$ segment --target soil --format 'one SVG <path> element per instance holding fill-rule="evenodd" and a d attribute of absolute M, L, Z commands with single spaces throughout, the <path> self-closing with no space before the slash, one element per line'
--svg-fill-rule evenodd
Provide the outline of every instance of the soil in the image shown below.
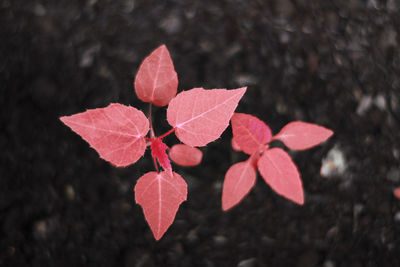
<path fill-rule="evenodd" d="M 325 267 L 400 266 L 400 200 L 394 197 L 393 191 L 400 183 L 400 3 L 395 0 L 308 1 L 300 0 L 265 1 L 251 0 L 156 1 L 152 0 L 69 0 L 49 1 L 2 0 L 0 4 L 0 107 L 0 266 L 236 266 L 243 267 L 266 266 L 321 266 Z M 216 88 L 236 88 L 247 84 L 248 88 L 236 111 L 253 114 L 266 122 L 275 133 L 289 121 L 301 120 L 319 124 L 334 130 L 335 134 L 328 142 L 310 150 L 291 153 L 302 175 L 306 197 L 305 206 L 299 206 L 275 194 L 259 176 L 256 186 L 240 205 L 225 213 L 221 209 L 221 187 L 225 173 L 230 165 L 243 159 L 243 155 L 230 149 L 231 129 L 227 129 L 219 140 L 203 148 L 204 160 L 200 166 L 192 168 L 173 167 L 187 181 L 189 189 L 188 199 L 180 208 L 174 223 L 160 241 L 155 241 L 139 206 L 134 203 L 133 187 L 140 176 L 154 168 L 149 154 L 128 168 L 116 168 L 104 161 L 78 136 L 60 122 L 57 118 L 117 102 L 147 110 L 147 106 L 136 98 L 131 84 L 142 59 L 163 42 L 170 50 L 180 82 L 179 91 L 195 87 Z M 333 150 L 344 156 L 344 161 L 333 174 L 320 175 L 321 162 Z M 157 121 L 156 132 L 161 133 L 168 129 L 164 109 L 158 108 L 153 115 Z"/>

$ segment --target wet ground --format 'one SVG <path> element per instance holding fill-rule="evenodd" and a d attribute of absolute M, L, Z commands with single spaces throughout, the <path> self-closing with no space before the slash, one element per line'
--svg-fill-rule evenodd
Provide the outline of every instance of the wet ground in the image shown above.
<path fill-rule="evenodd" d="M 1 90 L 0 137 L 0 266 L 241 266 L 318 266 L 329 267 L 400 266 L 400 201 L 393 196 L 393 190 L 400 185 L 400 2 L 396 0 L 307 1 L 299 0 L 264 1 L 248 0 L 224 1 L 78 0 L 42 1 L 2 0 L 0 4 L 0 86 Z M 288 122 L 298 120 L 316 123 L 335 130 L 335 134 L 329 141 L 313 149 L 291 154 L 302 173 L 307 203 L 300 207 L 278 196 L 259 178 L 256 187 L 240 205 L 226 213 L 221 211 L 221 187 L 224 175 L 230 165 L 244 156 L 230 149 L 230 128 L 215 142 L 203 149 L 205 161 L 196 168 L 175 168 L 189 184 L 188 201 L 181 206 L 173 225 L 159 242 L 155 242 L 145 221 L 141 208 L 134 203 L 133 188 L 138 177 L 153 168 L 149 153 L 137 163 L 127 168 L 119 169 L 98 158 L 97 153 L 59 121 L 58 117 L 117 102 L 141 108 L 147 107 L 137 99 L 132 88 L 133 78 L 142 59 L 163 42 L 169 47 L 179 78 L 179 91 L 201 86 L 208 88 L 236 88 L 247 84 L 248 90 L 236 111 L 255 114 L 266 122 L 275 133 Z M 164 109 L 156 109 L 157 133 L 167 130 Z M 328 156 L 336 160 L 337 172 L 319 172 Z"/>

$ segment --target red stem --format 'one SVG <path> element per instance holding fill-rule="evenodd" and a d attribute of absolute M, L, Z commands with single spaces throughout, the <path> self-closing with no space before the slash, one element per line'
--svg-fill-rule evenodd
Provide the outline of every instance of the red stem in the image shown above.
<path fill-rule="evenodd" d="M 159 169 L 157 164 L 156 157 L 155 159 L 152 155 L 154 165 L 157 173 L 159 173 Z"/>
<path fill-rule="evenodd" d="M 161 139 L 167 136 L 175 131 L 175 128 L 173 128 L 159 137 L 156 137 L 154 131 L 152 123 L 152 105 L 153 104 L 149 103 L 149 114 L 148 118 L 149 122 L 150 138 L 146 137 L 144 137 L 146 141 L 150 142 L 150 146 L 154 139 Z M 158 174 L 159 172 L 159 170 L 156 158 L 152 155 L 153 161 L 153 163 L 157 172 Z"/>
<path fill-rule="evenodd" d="M 163 138 L 167 136 L 175 131 L 175 128 L 172 128 L 172 129 L 160 136 L 158 138 L 162 139 Z"/>
<path fill-rule="evenodd" d="M 150 134 L 150 138 L 154 138 L 155 136 L 153 127 L 152 122 L 152 105 L 153 104 L 149 103 L 149 119 L 148 117 L 149 122 Z"/>
<path fill-rule="evenodd" d="M 149 112 L 149 116 L 148 118 L 149 122 L 150 138 L 146 137 L 145 136 L 145 140 L 150 142 L 150 146 L 153 138 L 154 140 L 155 135 L 152 123 L 152 105 L 153 104 L 149 103 L 149 109 L 148 114 Z M 153 157 L 153 155 L 152 155 L 153 163 L 157 173 L 159 173 L 159 170 L 156 158 Z"/>

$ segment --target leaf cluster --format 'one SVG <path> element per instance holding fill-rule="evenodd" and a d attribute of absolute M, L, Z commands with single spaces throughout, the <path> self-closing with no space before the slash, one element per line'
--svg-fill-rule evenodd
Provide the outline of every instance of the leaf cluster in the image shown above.
<path fill-rule="evenodd" d="M 148 116 L 136 108 L 117 103 L 113 103 L 106 107 L 89 110 L 81 113 L 60 117 L 61 121 L 88 142 L 90 146 L 96 150 L 101 158 L 118 167 L 125 167 L 134 163 L 144 155 L 146 148 L 150 147 L 155 170 L 147 173 L 138 179 L 134 190 L 136 203 L 142 206 L 144 214 L 156 240 L 160 239 L 173 222 L 176 214 L 181 203 L 187 199 L 187 185 L 181 176 L 173 171 L 170 160 L 181 166 L 196 166 L 202 161 L 202 152 L 197 147 L 205 146 L 219 138 L 228 125 L 231 118 L 240 100 L 246 91 L 246 87 L 231 90 L 194 88 L 177 94 L 178 84 L 178 77 L 168 50 L 165 45 L 161 45 L 145 58 L 140 66 L 134 81 L 134 89 L 137 96 L 141 101 L 149 103 L 149 112 Z M 172 128 L 164 134 L 156 136 L 151 117 L 151 105 L 162 106 L 167 106 L 167 120 Z M 162 140 L 173 132 L 182 143 L 169 148 Z"/>
<path fill-rule="evenodd" d="M 246 87 L 231 90 L 195 88 L 178 93 L 178 77 L 168 50 L 165 45 L 161 45 L 150 54 L 141 64 L 134 81 L 134 91 L 140 100 L 149 104 L 149 111 L 147 116 L 141 111 L 133 107 L 111 102 L 107 107 L 88 110 L 84 112 L 61 117 L 61 121 L 88 142 L 91 147 L 97 151 L 100 157 L 118 167 L 125 167 L 136 162 L 144 155 L 146 148 L 150 147 L 155 170 L 144 174 L 139 178 L 135 187 L 135 200 L 142 208 L 146 219 L 156 240 L 161 238 L 173 222 L 181 203 L 187 199 L 187 185 L 184 179 L 172 169 L 171 160 L 177 165 L 186 166 L 195 166 L 201 163 L 203 155 L 199 148 L 219 138 L 231 121 L 233 134 L 232 147 L 249 155 L 248 160 L 232 165 L 227 172 L 224 181 L 222 197 L 222 209 L 227 210 L 238 204 L 249 192 L 255 183 L 257 169 L 268 185 L 279 194 L 299 204 L 304 204 L 304 194 L 299 172 L 287 152 L 279 148 L 269 148 L 269 143 L 274 140 L 282 141 L 289 149 L 298 150 L 308 149 L 328 139 L 334 132 L 321 126 L 303 122 L 293 122 L 288 124 L 276 135 L 272 136 L 271 130 L 264 122 L 249 114 L 234 113 L 238 103 L 246 91 Z M 172 128 L 158 137 L 155 133 L 151 115 L 152 105 L 167 106 L 167 121 Z M 163 142 L 163 138 L 173 133 L 182 143 L 174 145 L 170 148 Z"/>

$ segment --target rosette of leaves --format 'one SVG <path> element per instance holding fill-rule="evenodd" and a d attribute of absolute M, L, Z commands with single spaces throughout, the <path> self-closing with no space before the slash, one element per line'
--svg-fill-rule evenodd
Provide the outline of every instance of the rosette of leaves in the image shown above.
<path fill-rule="evenodd" d="M 302 182 L 299 171 L 288 153 L 284 150 L 280 148 L 270 148 L 269 143 L 274 140 L 281 141 L 287 147 L 292 150 L 305 150 L 313 147 L 325 141 L 332 136 L 333 132 L 329 129 L 315 124 L 299 121 L 291 122 L 284 126 L 279 133 L 273 136 L 269 126 L 255 116 L 241 113 L 235 113 L 231 120 L 233 137 L 232 142 L 233 149 L 250 155 L 246 161 L 236 163 L 229 168 L 224 178 L 222 197 L 222 209 L 226 211 L 237 205 L 248 194 L 255 184 L 257 175 L 257 168 L 264 181 L 278 194 L 300 205 L 304 204 L 304 192 Z"/>
<path fill-rule="evenodd" d="M 177 164 L 184 166 L 194 166 L 200 163 L 202 158 L 202 153 L 197 147 L 205 146 L 220 137 L 229 124 L 231 118 L 240 100 L 246 91 L 245 87 L 231 90 L 221 89 L 210 89 L 196 88 L 178 93 L 178 77 L 168 50 L 165 45 L 161 45 L 145 58 L 140 66 L 134 81 L 134 89 L 137 96 L 141 101 L 149 103 L 150 107 L 148 116 L 136 108 L 117 103 L 113 103 L 103 108 L 92 109 L 81 113 L 60 117 L 61 121 L 88 142 L 91 147 L 96 150 L 101 158 L 118 167 L 125 167 L 134 163 L 144 155 L 146 148 L 150 147 L 155 170 L 144 174 L 138 180 L 134 190 L 136 203 L 141 205 L 146 219 L 156 240 L 161 238 L 173 222 L 181 203 L 187 199 L 187 185 L 184 179 L 172 169 L 170 159 Z M 161 106 L 167 106 L 167 121 L 172 128 L 158 137 L 155 133 L 151 117 L 151 105 Z M 162 140 L 173 132 L 182 143 L 169 148 Z"/>

